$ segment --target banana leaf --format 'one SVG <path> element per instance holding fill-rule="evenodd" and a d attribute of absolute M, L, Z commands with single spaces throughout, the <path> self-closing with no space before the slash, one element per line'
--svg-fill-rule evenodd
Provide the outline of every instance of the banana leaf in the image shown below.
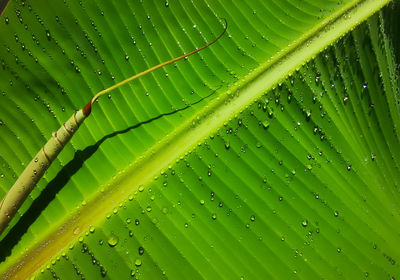
<path fill-rule="evenodd" d="M 0 238 L 0 275 L 5 279 L 167 279 L 321 279 L 394 279 L 399 277 L 400 181 L 400 122 L 398 1 L 364 0 L 172 1 L 127 1 L 18 0 L 10 2 L 0 20 L 0 197 L 4 196 L 34 155 L 75 110 L 82 108 L 95 93 L 149 67 L 191 51 L 213 40 L 224 28 L 224 17 L 228 23 L 227 33 L 215 44 L 193 56 L 156 71 L 114 91 L 94 105 L 91 115 L 45 174 Z"/>

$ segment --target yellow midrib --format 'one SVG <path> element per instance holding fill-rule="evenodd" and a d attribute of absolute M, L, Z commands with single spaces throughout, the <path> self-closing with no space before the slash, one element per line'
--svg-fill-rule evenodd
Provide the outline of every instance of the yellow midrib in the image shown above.
<path fill-rule="evenodd" d="M 132 192 L 132 186 L 139 186 L 149 182 L 166 167 L 184 154 L 192 149 L 201 141 L 219 128 L 236 114 L 245 108 L 269 89 L 284 79 L 292 72 L 343 35 L 389 2 L 389 0 L 367 0 L 351 2 L 293 42 L 290 46 L 270 59 L 225 92 L 221 93 L 219 97 L 204 108 L 173 133 L 166 137 L 149 151 L 144 154 L 141 160 L 137 161 L 125 170 L 110 183 L 104 192 L 97 193 L 87 200 L 88 204 L 62 222 L 63 230 L 59 230 L 60 224 L 53 226 L 53 231 L 40 243 L 47 242 L 46 246 L 37 245 L 29 251 L 8 259 L 0 270 L 8 277 L 20 279 L 25 279 L 71 243 L 76 241 L 77 237 L 91 225 L 96 225 L 92 217 L 97 217 L 98 224 L 114 206 L 127 199 L 127 195 Z"/>

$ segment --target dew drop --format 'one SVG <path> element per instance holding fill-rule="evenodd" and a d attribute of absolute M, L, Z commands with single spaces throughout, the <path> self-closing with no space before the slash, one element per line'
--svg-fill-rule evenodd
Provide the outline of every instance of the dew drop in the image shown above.
<path fill-rule="evenodd" d="M 215 219 L 216 221 L 217 217 L 216 213 L 213 213 L 212 216 L 211 216 L 214 221 Z"/>
<path fill-rule="evenodd" d="M 169 3 L 167 2 L 165 2 L 165 7 L 169 7 Z"/>
<path fill-rule="evenodd" d="M 51 34 L 49 30 L 46 30 L 46 36 L 49 41 L 51 40 Z"/>
<path fill-rule="evenodd" d="M 250 218 L 250 219 L 253 223 L 255 220 L 255 216 L 253 214 Z"/>
<path fill-rule="evenodd" d="M 117 245 L 119 241 L 119 240 L 118 236 L 117 236 L 113 234 L 111 234 L 108 239 L 107 241 L 110 247 L 113 247 Z"/>
<path fill-rule="evenodd" d="M 101 276 L 104 277 L 105 277 L 107 272 L 106 271 L 104 267 L 102 265 L 100 268 Z"/>
<path fill-rule="evenodd" d="M 225 143 L 225 148 L 228 149 L 230 148 L 230 142 L 228 139 Z"/>
<path fill-rule="evenodd" d="M 136 266 L 138 267 L 142 265 L 142 263 L 141 259 L 136 259 L 135 263 L 135 267 Z"/>
<path fill-rule="evenodd" d="M 127 55 L 125 55 L 125 60 L 129 61 L 127 60 L 129 60 L 129 56 Z"/>
<path fill-rule="evenodd" d="M 307 220 L 303 220 L 302 223 L 301 223 L 303 227 L 307 227 L 308 225 L 308 221 Z"/>
<path fill-rule="evenodd" d="M 203 205 L 205 204 L 205 201 L 204 200 L 200 200 L 200 204 Z"/>
<path fill-rule="evenodd" d="M 144 249 L 141 245 L 138 249 L 139 255 L 143 255 L 144 253 Z"/>
<path fill-rule="evenodd" d="M 337 211 L 335 211 L 334 214 L 335 217 L 338 217 L 339 216 L 339 212 Z"/>
<path fill-rule="evenodd" d="M 311 110 L 307 110 L 306 112 L 306 116 L 307 120 L 309 120 L 311 116 Z"/>

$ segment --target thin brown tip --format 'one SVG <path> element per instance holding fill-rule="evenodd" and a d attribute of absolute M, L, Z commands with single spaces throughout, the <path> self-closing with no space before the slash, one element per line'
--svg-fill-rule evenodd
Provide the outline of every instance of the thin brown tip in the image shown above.
<path fill-rule="evenodd" d="M 91 112 L 92 102 L 92 100 L 90 100 L 82 110 L 83 113 L 85 117 L 89 116 Z"/>

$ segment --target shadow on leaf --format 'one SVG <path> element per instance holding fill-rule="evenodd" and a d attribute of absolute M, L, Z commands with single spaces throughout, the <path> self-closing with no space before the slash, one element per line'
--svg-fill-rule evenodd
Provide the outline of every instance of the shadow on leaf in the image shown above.
<path fill-rule="evenodd" d="M 55 178 L 52 179 L 33 202 L 29 208 L 7 234 L 0 242 L 0 262 L 3 262 L 10 255 L 13 248 L 27 231 L 30 226 L 35 222 L 42 212 L 50 203 L 71 178 L 98 149 L 102 143 L 109 139 L 118 135 L 126 133 L 134 129 L 157 120 L 165 116 L 173 115 L 174 114 L 187 109 L 192 106 L 197 104 L 214 94 L 220 87 L 219 87 L 208 95 L 182 108 L 166 113 L 161 114 L 148 120 L 138 123 L 127 128 L 107 135 L 102 138 L 93 145 L 86 147 L 83 151 L 79 150 L 74 153 L 74 158 L 63 167 L 58 173 Z"/>

